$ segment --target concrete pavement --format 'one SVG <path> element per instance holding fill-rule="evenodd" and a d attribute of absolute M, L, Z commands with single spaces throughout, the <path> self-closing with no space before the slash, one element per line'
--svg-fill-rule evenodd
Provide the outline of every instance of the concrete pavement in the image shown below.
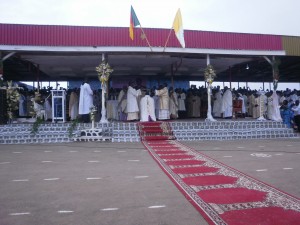
<path fill-rule="evenodd" d="M 80 143 L 25 145 L 0 145 L 0 225 L 33 225 L 37 224 L 84 225 L 94 224 L 107 225 L 138 225 L 142 224 L 169 225 L 188 225 L 207 224 L 202 217 L 186 199 L 159 167 L 141 143 L 120 143 L 78 142 Z M 182 142 L 204 154 L 238 170 L 299 198 L 300 194 L 300 167 L 299 163 L 300 155 L 300 139 L 283 139 L 281 140 L 265 140 Z"/>

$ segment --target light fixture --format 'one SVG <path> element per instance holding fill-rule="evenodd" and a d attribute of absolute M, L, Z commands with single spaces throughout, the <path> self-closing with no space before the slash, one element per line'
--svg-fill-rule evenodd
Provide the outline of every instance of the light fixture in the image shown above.
<path fill-rule="evenodd" d="M 249 65 L 247 63 L 246 70 L 249 70 Z"/>

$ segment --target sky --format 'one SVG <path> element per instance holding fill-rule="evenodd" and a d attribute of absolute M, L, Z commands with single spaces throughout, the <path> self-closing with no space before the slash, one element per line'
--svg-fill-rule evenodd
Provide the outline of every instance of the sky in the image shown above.
<path fill-rule="evenodd" d="M 270 34 L 294 36 L 300 36 L 300 28 L 299 24 L 300 18 L 300 0 L 105 0 L 4 0 L 0 0 L 0 23 L 31 24 L 56 25 L 104 26 L 119 27 L 129 27 L 130 6 L 132 5 L 143 28 L 171 28 L 176 12 L 180 7 L 183 23 L 184 30 L 196 30 L 247 33 Z"/>

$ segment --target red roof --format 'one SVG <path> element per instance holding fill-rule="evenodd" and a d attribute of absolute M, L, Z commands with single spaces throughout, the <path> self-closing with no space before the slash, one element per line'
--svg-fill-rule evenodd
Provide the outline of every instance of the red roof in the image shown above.
<path fill-rule="evenodd" d="M 135 38 L 133 42 L 129 37 L 129 28 L 111 27 L 70 26 L 46 25 L 29 25 L 7 24 L 0 24 L 0 45 L 27 45 L 36 46 L 114 46 L 137 47 L 147 47 L 147 41 L 140 38 L 141 32 L 141 28 L 135 28 Z M 250 34 L 234 33 L 186 30 L 184 34 L 185 38 L 186 48 L 213 49 L 244 50 L 283 50 L 282 41 L 281 36 L 277 35 Z M 169 29 L 144 28 L 144 31 L 152 47 L 163 47 L 170 31 Z M 172 30 L 168 47 L 181 47 Z"/>

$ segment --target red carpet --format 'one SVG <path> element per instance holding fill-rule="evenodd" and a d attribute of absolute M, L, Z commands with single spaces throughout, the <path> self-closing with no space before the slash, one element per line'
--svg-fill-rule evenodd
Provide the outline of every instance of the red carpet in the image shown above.
<path fill-rule="evenodd" d="M 209 224 L 227 225 L 300 225 L 300 200 L 268 185 L 244 174 L 202 154 L 174 140 L 164 140 L 156 141 L 145 138 L 143 142 L 144 145 L 163 170 L 185 196 L 203 216 L 207 220 Z"/>
<path fill-rule="evenodd" d="M 174 140 L 175 138 L 175 136 L 174 136 L 170 126 L 169 123 L 165 122 L 139 122 L 141 123 L 137 123 L 138 128 L 141 139 L 142 140 L 146 140 L 150 141 L 150 140 L 154 141 L 169 140 Z"/>

